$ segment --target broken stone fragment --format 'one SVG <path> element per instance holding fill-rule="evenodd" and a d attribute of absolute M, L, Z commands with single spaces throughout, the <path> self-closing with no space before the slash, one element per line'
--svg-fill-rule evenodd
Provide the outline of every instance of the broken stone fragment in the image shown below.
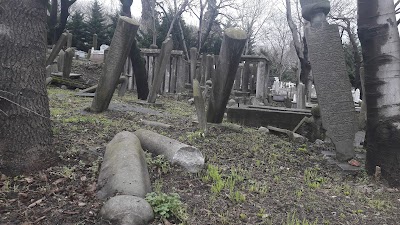
<path fill-rule="evenodd" d="M 258 130 L 259 132 L 264 133 L 269 133 L 270 132 L 268 128 L 264 127 L 261 126 Z"/>
<path fill-rule="evenodd" d="M 143 148 L 155 155 L 163 155 L 173 164 L 177 164 L 183 167 L 189 172 L 194 173 L 199 172 L 203 168 L 204 164 L 204 157 L 202 153 L 196 148 L 185 144 L 178 141 L 159 134 L 148 130 L 141 129 L 134 132 L 139 139 Z"/>
<path fill-rule="evenodd" d="M 111 223 L 115 225 L 142 225 L 147 224 L 154 219 L 153 209 L 148 202 L 143 199 L 139 197 L 127 195 L 118 195 L 111 198 L 105 203 L 101 209 L 100 214 L 104 219 L 110 220 Z"/>
<path fill-rule="evenodd" d="M 136 196 L 144 198 L 147 193 L 151 192 L 151 185 L 144 153 L 139 140 L 132 132 L 123 131 L 116 135 L 107 146 L 100 172 L 98 180 L 98 190 L 97 197 L 103 199 L 114 196 L 115 194 L 130 195 Z"/>

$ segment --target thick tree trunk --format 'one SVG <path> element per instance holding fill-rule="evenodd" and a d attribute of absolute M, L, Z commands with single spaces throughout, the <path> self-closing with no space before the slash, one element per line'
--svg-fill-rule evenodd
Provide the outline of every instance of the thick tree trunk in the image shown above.
<path fill-rule="evenodd" d="M 56 39 L 57 41 L 56 34 L 56 30 L 58 15 L 58 0 L 51 0 L 51 6 L 49 20 L 49 24 L 48 22 L 49 28 L 49 37 L 51 38 L 50 40 L 52 44 L 55 44 Z"/>
<path fill-rule="evenodd" d="M 74 4 L 77 1 L 75 0 L 61 0 L 61 6 L 59 22 L 56 31 L 56 35 L 53 40 L 53 44 L 57 41 L 61 34 L 63 33 L 66 26 L 67 20 L 70 14 L 69 13 L 69 9 L 73 3 Z"/>
<path fill-rule="evenodd" d="M 45 70 L 46 54 L 46 5 L 44 0 L 2 0 L 1 4 L 0 23 L 1 30 L 0 35 L 0 49 L 2 49 L 0 56 L 0 171 L 11 176 L 26 172 L 32 172 L 36 170 L 51 166 L 56 156 L 51 147 L 52 139 L 48 99 L 45 84 L 46 75 Z"/>
<path fill-rule="evenodd" d="M 111 43 L 109 52 L 103 70 L 103 74 L 100 79 L 97 90 L 90 109 L 93 112 L 102 112 L 107 109 L 109 105 L 118 82 L 129 52 L 138 29 L 140 25 L 134 20 L 124 16 L 119 18 L 117 26 L 113 37 Z"/>
<path fill-rule="evenodd" d="M 146 100 L 148 96 L 149 92 L 148 82 L 148 78 L 144 60 L 141 56 L 140 54 L 140 50 L 137 45 L 137 41 L 135 39 L 132 44 L 132 45 L 129 56 L 131 60 L 132 64 L 132 68 L 134 73 L 137 90 L 138 95 L 138 99 L 142 100 Z"/>
<path fill-rule="evenodd" d="M 140 54 L 140 49 L 138 48 L 136 39 L 134 39 L 132 45 L 129 55 L 132 63 L 132 68 L 134 73 L 136 84 L 138 95 L 138 99 L 146 100 L 149 94 L 148 79 L 145 63 Z M 121 0 L 122 6 L 122 15 L 129 17 L 131 17 L 131 13 L 130 8 L 132 4 L 132 0 Z M 147 5 L 143 6 L 143 1 L 146 5 L 149 0 L 142 0 L 142 7 L 148 7 Z M 148 13 L 142 11 L 142 19 L 143 21 L 143 13 Z M 147 16 L 144 16 L 147 22 Z M 148 23 L 142 21 L 141 23 Z M 141 29 L 144 27 L 140 27 Z M 147 29 L 148 28 L 146 24 Z"/>
<path fill-rule="evenodd" d="M 374 174 L 376 166 L 381 167 L 382 175 L 391 185 L 400 186 L 400 109 L 400 66 L 399 62 L 400 54 L 400 45 L 399 34 L 397 27 L 394 8 L 394 4 L 392 0 L 374 0 L 364 1 L 358 0 L 358 31 L 363 53 L 365 72 L 365 88 L 367 104 L 367 155 L 366 168 L 369 174 Z"/>
<path fill-rule="evenodd" d="M 217 76 L 212 77 L 212 84 L 213 86 L 209 103 L 207 114 L 207 121 L 213 123 L 221 123 L 225 112 L 227 102 L 228 102 L 231 91 L 235 78 L 236 73 L 238 68 L 243 50 L 247 38 L 244 31 L 232 28 L 228 28 L 225 32 L 220 51 L 217 66 L 216 72 Z"/>

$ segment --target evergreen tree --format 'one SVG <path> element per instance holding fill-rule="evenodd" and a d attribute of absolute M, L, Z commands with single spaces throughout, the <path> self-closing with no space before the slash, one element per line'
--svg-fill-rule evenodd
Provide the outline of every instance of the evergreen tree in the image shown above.
<path fill-rule="evenodd" d="M 107 44 L 109 45 L 110 43 L 107 37 L 106 20 L 103 13 L 103 9 L 101 5 L 98 1 L 99 0 L 95 0 L 92 5 L 91 9 L 91 13 L 88 20 L 87 25 L 87 29 L 86 36 L 91 46 L 93 45 L 92 40 L 93 35 L 97 33 L 98 41 L 98 45 Z"/>
<path fill-rule="evenodd" d="M 67 28 L 73 35 L 73 40 L 72 45 L 78 49 L 78 50 L 87 51 L 90 47 L 88 43 L 87 36 L 86 38 L 85 31 L 87 30 L 87 26 L 84 20 L 84 18 L 83 14 L 79 11 L 75 11 L 71 17 L 67 24 Z"/>
<path fill-rule="evenodd" d="M 108 43 L 111 43 L 112 38 L 114 34 L 118 21 L 119 17 L 121 13 L 117 11 L 114 14 L 108 15 L 110 22 L 107 26 L 106 37 Z"/>

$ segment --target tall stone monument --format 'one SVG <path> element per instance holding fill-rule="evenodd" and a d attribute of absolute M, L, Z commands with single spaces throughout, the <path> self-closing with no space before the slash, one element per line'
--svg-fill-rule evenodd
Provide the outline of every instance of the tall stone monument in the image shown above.
<path fill-rule="evenodd" d="M 326 17 L 330 10 L 330 4 L 329 0 L 300 0 L 303 18 L 311 22 L 311 26 L 305 33 L 309 51 L 309 56 L 313 73 L 323 125 L 336 148 L 336 156 L 339 161 L 347 161 L 355 156 L 353 143 L 356 130 L 355 109 L 351 92 L 351 85 L 346 70 L 345 58 L 337 25 L 328 24 Z"/>

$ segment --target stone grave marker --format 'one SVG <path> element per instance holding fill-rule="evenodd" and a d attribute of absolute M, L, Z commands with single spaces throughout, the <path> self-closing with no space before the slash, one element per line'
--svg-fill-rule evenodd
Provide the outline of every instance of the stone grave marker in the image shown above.
<path fill-rule="evenodd" d="M 328 24 L 326 20 L 326 15 L 330 9 L 329 1 L 325 0 L 301 0 L 303 17 L 311 22 L 311 27 L 306 30 L 306 36 L 309 52 L 309 56 L 313 72 L 314 78 L 323 125 L 327 131 L 327 135 L 331 138 L 335 146 L 337 154 L 336 154 L 338 161 L 347 161 L 355 156 L 353 145 L 354 138 L 356 130 L 355 115 L 355 109 L 352 97 L 350 82 L 346 70 L 344 54 L 337 25 Z"/>

